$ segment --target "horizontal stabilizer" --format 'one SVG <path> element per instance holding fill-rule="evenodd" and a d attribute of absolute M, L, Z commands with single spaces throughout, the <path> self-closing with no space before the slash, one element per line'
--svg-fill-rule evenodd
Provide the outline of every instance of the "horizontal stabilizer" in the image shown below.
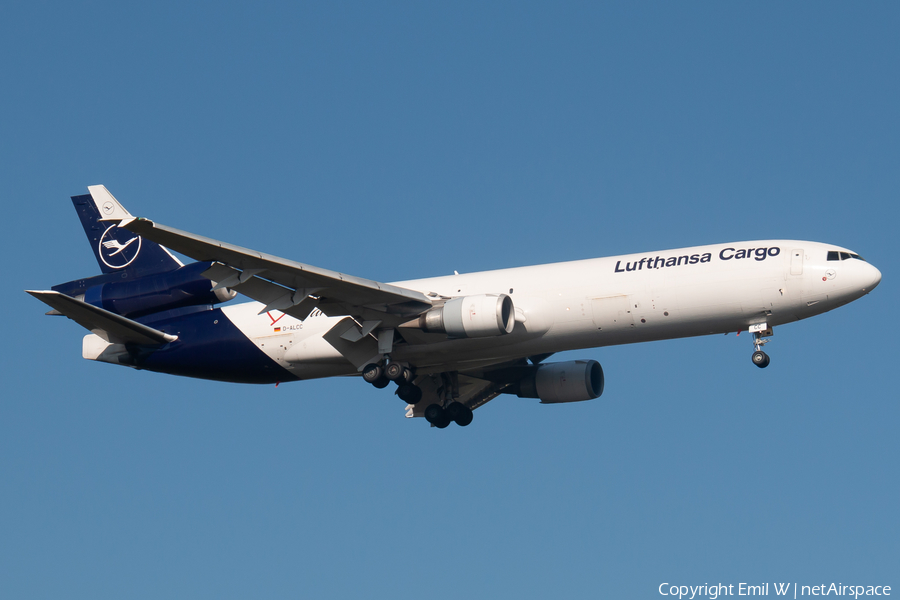
<path fill-rule="evenodd" d="M 56 291 L 25 291 L 65 316 L 111 343 L 147 345 L 160 346 L 177 339 L 177 336 L 171 335 L 84 302 Z"/>

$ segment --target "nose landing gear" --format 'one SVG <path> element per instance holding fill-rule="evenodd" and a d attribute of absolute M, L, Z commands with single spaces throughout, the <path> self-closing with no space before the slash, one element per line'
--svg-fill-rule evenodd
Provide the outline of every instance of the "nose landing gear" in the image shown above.
<path fill-rule="evenodd" d="M 767 335 L 773 335 L 772 328 L 766 328 L 764 323 L 762 326 L 751 326 L 751 331 L 753 335 L 753 342 L 755 350 L 751 356 L 753 364 L 760 368 L 764 368 L 768 366 L 770 362 L 770 357 L 761 348 L 771 340 L 762 336 Z"/>

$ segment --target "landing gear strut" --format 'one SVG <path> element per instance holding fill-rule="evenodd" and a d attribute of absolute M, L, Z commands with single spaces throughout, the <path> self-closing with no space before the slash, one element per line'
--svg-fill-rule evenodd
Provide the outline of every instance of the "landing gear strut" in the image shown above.
<path fill-rule="evenodd" d="M 753 332 L 754 341 L 753 341 L 755 350 L 752 355 L 752 362 L 760 368 L 764 368 L 768 366 L 770 362 L 770 357 L 760 348 L 771 340 L 762 337 L 765 334 L 771 335 L 772 329 L 768 329 L 766 330 Z"/>

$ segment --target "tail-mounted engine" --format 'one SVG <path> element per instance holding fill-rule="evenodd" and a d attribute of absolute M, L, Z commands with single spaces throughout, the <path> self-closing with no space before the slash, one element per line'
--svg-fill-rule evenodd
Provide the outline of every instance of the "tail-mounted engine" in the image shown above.
<path fill-rule="evenodd" d="M 180 307 L 215 304 L 235 298 L 236 292 L 222 288 L 213 291 L 211 281 L 201 274 L 209 268 L 210 262 L 197 262 L 167 272 L 130 279 L 115 279 L 108 275 L 62 284 L 52 289 L 74 296 L 83 294 L 85 302 L 123 316 L 130 318 L 136 318 L 149 314 Z"/>
<path fill-rule="evenodd" d="M 483 294 L 454 298 L 445 302 L 442 306 L 430 310 L 419 317 L 418 326 L 425 331 L 432 333 L 445 333 L 452 338 L 473 338 L 497 336 L 511 333 L 515 325 L 515 310 L 511 297 L 505 294 L 496 295 Z"/>

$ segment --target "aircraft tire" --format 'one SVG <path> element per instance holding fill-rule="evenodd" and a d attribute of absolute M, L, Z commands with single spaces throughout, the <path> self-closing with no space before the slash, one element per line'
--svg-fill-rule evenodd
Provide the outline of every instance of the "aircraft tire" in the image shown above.
<path fill-rule="evenodd" d="M 465 406 L 459 402 L 455 401 L 448 405 L 445 410 L 446 415 L 451 421 L 455 421 L 462 415 L 465 410 Z"/>
<path fill-rule="evenodd" d="M 422 390 L 417 386 L 407 383 L 399 386 L 397 392 L 398 397 L 409 404 L 414 405 L 418 403 L 422 398 Z"/>
<path fill-rule="evenodd" d="M 391 362 L 384 369 L 384 374 L 387 379 L 391 381 L 400 381 L 403 377 L 406 370 L 401 364 L 397 363 Z"/>
<path fill-rule="evenodd" d="M 461 427 L 465 427 L 472 423 L 473 418 L 473 414 L 472 410 L 467 407 L 463 406 L 463 410 L 461 414 L 457 416 L 455 420 L 456 424 Z"/>
<path fill-rule="evenodd" d="M 424 415 L 425 419 L 430 423 L 436 425 L 438 421 L 442 421 L 445 417 L 445 412 L 443 408 L 438 404 L 432 404 L 425 408 Z"/>
<path fill-rule="evenodd" d="M 383 373 L 383 370 L 381 366 L 375 363 L 370 363 L 364 367 L 362 371 L 362 375 L 364 380 L 369 383 L 373 383 L 382 377 Z"/>
<path fill-rule="evenodd" d="M 390 382 L 387 378 L 382 375 L 380 378 L 372 382 L 373 386 L 378 389 L 382 389 L 388 386 Z"/>
<path fill-rule="evenodd" d="M 768 366 L 770 359 L 766 353 L 761 351 L 755 351 L 752 356 L 752 362 L 760 368 L 764 368 Z"/>

